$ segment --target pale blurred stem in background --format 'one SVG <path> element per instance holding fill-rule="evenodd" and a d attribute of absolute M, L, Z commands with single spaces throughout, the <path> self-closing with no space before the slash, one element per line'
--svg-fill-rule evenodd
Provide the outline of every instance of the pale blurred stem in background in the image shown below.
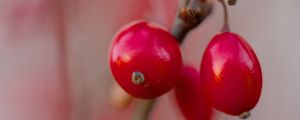
<path fill-rule="evenodd" d="M 142 99 L 138 99 L 136 106 L 134 110 L 132 120 L 149 120 L 150 118 L 151 112 L 154 107 L 154 105 L 156 101 L 155 99 L 150 100 Z"/>
<path fill-rule="evenodd" d="M 58 48 L 60 63 L 60 68 L 62 75 L 64 79 L 62 80 L 66 80 L 68 78 L 67 71 L 67 44 L 65 32 L 65 23 L 63 8 L 63 2 L 59 0 L 58 0 L 57 5 L 57 16 L 58 14 L 57 21 L 57 28 L 58 40 Z"/>
<path fill-rule="evenodd" d="M 173 36 L 175 36 L 180 44 L 183 43 L 185 37 L 188 33 L 188 32 L 196 27 L 200 24 L 201 24 L 204 19 L 211 13 L 213 7 L 211 2 L 207 0 L 184 0 L 183 5 L 180 5 L 178 15 L 174 23 L 171 31 Z M 158 100 L 153 99 L 151 100 L 138 100 L 135 108 L 133 112 L 133 115 L 132 120 L 149 120 L 151 112 L 154 107 L 155 103 Z"/>
<path fill-rule="evenodd" d="M 67 85 L 64 89 L 67 93 L 68 96 L 65 96 L 66 101 L 70 101 L 71 98 L 70 93 L 71 93 L 69 83 L 70 82 L 68 70 L 68 50 L 66 34 L 65 27 L 66 27 L 65 20 L 64 5 L 64 1 L 62 0 L 57 0 L 56 3 L 56 12 L 57 16 L 56 19 L 57 33 L 58 39 L 57 37 L 59 62 L 60 69 L 59 67 L 61 77 L 63 82 L 67 82 L 63 84 Z M 64 120 L 70 120 L 71 118 L 71 112 L 70 114 L 71 108 L 71 104 L 68 102 L 67 102 L 64 107 L 66 107 L 65 110 L 67 111 L 63 111 L 65 116 Z"/>

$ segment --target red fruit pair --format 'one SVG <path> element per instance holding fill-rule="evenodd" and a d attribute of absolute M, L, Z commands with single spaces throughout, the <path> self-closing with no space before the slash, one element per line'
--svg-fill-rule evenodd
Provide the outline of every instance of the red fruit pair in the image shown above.
<path fill-rule="evenodd" d="M 249 112 L 257 103 L 261 94 L 262 84 L 262 75 L 260 65 L 255 54 L 247 42 L 237 35 L 229 32 L 225 32 L 219 35 L 215 36 L 208 46 L 204 54 L 201 66 L 201 80 L 203 80 L 203 86 L 195 82 L 198 78 L 193 77 L 195 73 L 189 70 L 192 73 L 183 73 L 188 75 L 186 76 L 181 74 L 182 61 L 179 46 L 174 37 L 167 32 L 163 30 L 145 22 L 140 22 L 126 28 L 118 34 L 112 44 L 110 52 L 110 66 L 114 77 L 123 89 L 133 96 L 141 98 L 155 98 L 165 93 L 174 87 L 175 80 L 179 77 L 183 82 L 179 82 L 176 86 L 177 101 L 185 116 L 192 119 L 196 113 L 195 111 L 199 109 L 206 109 L 205 104 L 207 102 L 201 103 L 200 99 L 204 100 L 201 90 L 196 90 L 198 86 L 201 89 L 204 85 L 205 93 L 210 101 L 212 106 L 219 110 L 232 115 L 243 115 L 242 118 L 249 116 Z"/>
<path fill-rule="evenodd" d="M 123 89 L 133 96 L 141 98 L 154 98 L 159 96 L 165 93 L 174 87 L 175 81 L 182 65 L 182 60 L 179 45 L 174 37 L 170 33 L 165 31 L 158 27 L 153 25 L 146 22 L 139 22 L 124 28 L 121 32 L 117 34 L 112 44 L 110 52 L 110 67 L 112 72 L 115 79 L 120 85 Z"/>
<path fill-rule="evenodd" d="M 175 88 L 176 98 L 180 108 L 185 117 L 189 120 L 199 120 L 197 119 L 209 120 L 211 115 L 210 105 L 219 110 L 228 114 L 235 115 L 240 115 L 240 118 L 246 118 L 250 116 L 250 110 L 254 108 L 260 97 L 262 86 L 262 74 L 259 62 L 255 54 L 248 43 L 242 38 L 236 34 L 227 32 L 215 36 L 209 44 L 204 54 L 200 69 L 201 71 L 200 75 L 196 70 L 190 67 L 183 67 L 178 81 Z"/>
<path fill-rule="evenodd" d="M 205 120 L 209 120 L 211 115 L 211 109 L 204 95 L 204 90 L 200 83 L 199 72 L 193 68 L 189 67 L 182 67 L 182 60 L 179 46 L 175 38 L 167 32 L 148 23 L 144 22 L 139 22 L 123 29 L 115 38 L 112 44 L 110 52 L 110 64 L 111 70 L 115 79 L 120 85 L 125 90 L 134 97 L 143 98 L 152 98 L 157 97 L 165 93 L 175 86 L 176 81 L 176 87 L 175 88 L 177 101 L 182 111 L 188 120 L 194 120 L 200 119 Z M 179 80 L 175 81 L 179 78 Z"/>

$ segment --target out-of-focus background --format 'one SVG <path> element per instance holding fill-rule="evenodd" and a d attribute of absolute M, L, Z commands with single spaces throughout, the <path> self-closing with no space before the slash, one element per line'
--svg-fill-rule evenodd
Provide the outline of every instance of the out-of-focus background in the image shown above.
<path fill-rule="evenodd" d="M 107 59 L 108 50 L 111 39 L 121 26 L 131 21 L 139 19 L 147 19 L 169 27 L 175 15 L 178 0 L 53 0 L 0 0 L 0 120 L 7 120 L 125 120 L 130 118 L 132 106 L 122 111 L 114 109 L 109 103 L 109 95 L 113 79 L 109 70 Z M 238 0 L 237 5 L 230 8 L 230 23 L 232 30 L 243 36 L 253 47 L 262 65 L 264 79 L 262 95 L 257 107 L 252 111 L 252 115 L 248 120 L 298 120 L 300 105 L 300 80 L 298 76 L 300 72 L 300 38 L 300 0 Z M 187 36 L 182 48 L 186 63 L 198 66 L 204 49 L 208 42 L 221 28 L 223 16 L 220 3 L 216 3 L 214 11 L 209 18 Z M 168 94 L 161 97 L 154 110 L 152 120 L 179 120 L 183 119 L 174 103 L 172 94 Z M 219 120 L 237 120 L 239 119 L 216 111 L 214 119 Z"/>

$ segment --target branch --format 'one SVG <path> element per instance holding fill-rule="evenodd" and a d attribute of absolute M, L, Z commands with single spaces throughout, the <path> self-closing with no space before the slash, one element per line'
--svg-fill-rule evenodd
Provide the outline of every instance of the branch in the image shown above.
<path fill-rule="evenodd" d="M 212 9 L 212 3 L 210 3 L 205 0 L 185 0 L 185 5 L 180 10 L 171 30 L 173 36 L 177 38 L 177 41 L 181 44 L 183 43 L 184 39 L 188 32 L 196 27 L 201 23 L 202 23 L 205 18 L 211 13 Z M 154 99 L 150 100 L 138 100 L 138 103 L 135 108 L 133 114 L 132 120 L 149 120 L 150 115 L 156 101 L 157 100 Z"/>

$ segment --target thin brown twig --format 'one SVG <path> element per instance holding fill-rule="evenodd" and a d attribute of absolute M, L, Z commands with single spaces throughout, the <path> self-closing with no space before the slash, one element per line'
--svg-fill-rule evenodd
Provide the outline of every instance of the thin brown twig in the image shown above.
<path fill-rule="evenodd" d="M 184 37 L 188 34 L 187 33 L 196 27 L 203 22 L 204 19 L 211 13 L 212 9 L 212 3 L 200 1 L 200 3 L 199 0 L 189 0 L 189 2 L 183 7 L 180 10 L 174 24 L 173 25 L 171 33 L 177 38 L 178 42 L 181 43 L 184 41 Z"/>

